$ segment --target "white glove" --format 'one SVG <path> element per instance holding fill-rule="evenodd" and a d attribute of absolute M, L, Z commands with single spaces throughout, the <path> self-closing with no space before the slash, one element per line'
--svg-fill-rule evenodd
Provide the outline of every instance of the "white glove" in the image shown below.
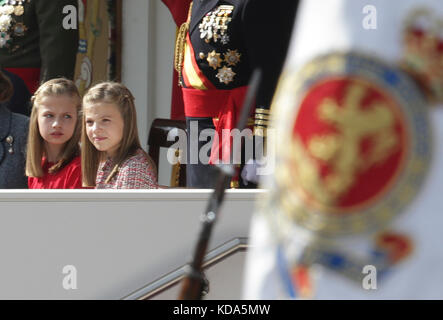
<path fill-rule="evenodd" d="M 255 160 L 250 159 L 244 166 L 241 173 L 241 177 L 243 180 L 243 182 L 246 186 L 250 182 L 257 184 L 258 184 L 259 180 L 259 178 L 257 174 L 257 169 L 259 165 Z"/>

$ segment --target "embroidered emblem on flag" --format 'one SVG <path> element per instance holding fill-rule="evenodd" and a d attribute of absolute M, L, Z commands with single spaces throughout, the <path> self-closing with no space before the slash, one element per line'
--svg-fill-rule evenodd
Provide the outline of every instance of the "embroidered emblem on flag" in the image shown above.
<path fill-rule="evenodd" d="M 426 173 L 431 153 L 429 128 L 425 101 L 419 90 L 408 76 L 401 71 L 373 58 L 356 53 L 332 54 L 317 59 L 306 65 L 295 78 L 283 80 L 283 86 L 292 86 L 297 93 L 292 100 L 292 108 L 284 109 L 284 113 L 276 116 L 286 117 L 287 132 L 292 132 L 292 136 L 285 136 L 279 155 L 288 166 L 276 166 L 277 183 L 281 189 L 280 198 L 285 211 L 296 223 L 324 235 L 332 235 L 358 233 L 376 229 L 386 224 L 412 201 Z M 287 109 L 293 113 L 290 117 Z"/>

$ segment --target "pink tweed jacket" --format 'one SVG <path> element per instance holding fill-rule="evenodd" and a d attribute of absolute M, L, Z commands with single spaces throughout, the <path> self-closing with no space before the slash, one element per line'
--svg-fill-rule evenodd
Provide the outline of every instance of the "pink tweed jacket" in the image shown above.
<path fill-rule="evenodd" d="M 134 156 L 128 158 L 119 167 L 118 171 L 108 183 L 105 182 L 112 171 L 114 167 L 111 159 L 101 162 L 98 169 L 96 180 L 96 189 L 154 189 L 158 188 L 157 181 L 156 171 L 152 164 L 146 157 L 145 153 L 140 148 Z"/>

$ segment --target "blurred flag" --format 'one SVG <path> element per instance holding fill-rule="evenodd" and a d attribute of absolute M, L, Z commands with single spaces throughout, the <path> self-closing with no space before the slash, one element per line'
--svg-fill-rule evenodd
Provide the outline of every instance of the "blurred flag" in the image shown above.
<path fill-rule="evenodd" d="M 121 81 L 121 73 L 118 67 L 117 50 L 117 16 L 118 6 L 117 1 L 83 0 L 78 1 L 79 44 L 76 61 L 74 80 L 82 96 L 94 83 L 101 81 Z M 97 25 L 100 25 L 99 31 L 97 31 Z"/>
<path fill-rule="evenodd" d="M 439 247 L 443 242 L 443 198 L 441 194 L 443 181 L 443 2 L 438 0 L 371 0 L 309 0 L 301 3 L 287 61 L 273 103 L 273 122 L 278 138 L 275 174 L 261 185 L 269 190 L 267 198 L 261 200 L 251 226 L 251 249 L 247 257 L 244 299 L 310 298 L 329 299 L 443 299 L 443 250 Z"/>
<path fill-rule="evenodd" d="M 184 106 L 182 92 L 181 88 L 178 85 L 178 75 L 177 71 L 173 70 L 172 96 L 171 101 L 171 119 L 178 120 L 185 120 L 184 111 Z M 187 20 L 188 13 L 191 0 L 162 0 L 163 3 L 168 7 L 177 26 L 177 31 L 180 26 L 183 23 Z"/>

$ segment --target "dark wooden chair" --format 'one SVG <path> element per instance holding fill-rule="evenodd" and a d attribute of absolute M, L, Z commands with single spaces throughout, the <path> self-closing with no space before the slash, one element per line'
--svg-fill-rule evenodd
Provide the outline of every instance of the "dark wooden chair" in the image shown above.
<path fill-rule="evenodd" d="M 168 141 L 167 138 L 170 131 L 179 129 L 186 131 L 186 121 L 182 120 L 175 120 L 158 118 L 153 121 L 148 138 L 148 142 L 149 154 L 155 163 L 158 171 L 159 164 L 160 147 L 168 148 L 178 141 L 178 137 L 173 141 Z M 178 163 L 172 166 L 171 181 L 171 187 L 186 187 L 186 165 Z M 178 148 L 175 152 L 175 156 L 179 158 L 179 151 Z"/>

